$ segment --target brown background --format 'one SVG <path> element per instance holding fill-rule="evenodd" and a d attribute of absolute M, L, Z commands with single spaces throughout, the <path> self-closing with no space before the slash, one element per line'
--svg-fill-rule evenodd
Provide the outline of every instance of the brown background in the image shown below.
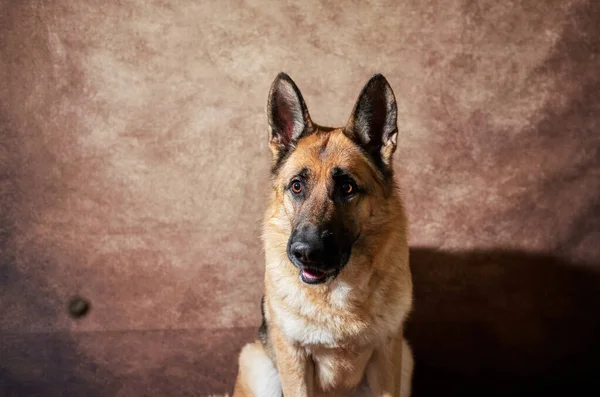
<path fill-rule="evenodd" d="M 279 70 L 288 72 L 300 87 L 317 124 L 344 125 L 360 88 L 377 71 L 387 76 L 398 98 L 400 136 L 396 165 L 409 212 L 416 304 L 407 332 L 416 353 L 415 395 L 464 395 L 581 393 L 598 387 L 600 331 L 600 2 L 593 0 L 494 1 L 488 0 L 329 2 L 313 0 L 303 2 L 154 0 L 0 1 L 0 396 L 201 396 L 232 391 L 239 346 L 252 339 L 258 323 L 263 270 L 259 232 L 269 182 L 265 106 L 269 85 Z M 74 321 L 66 311 L 68 299 L 78 293 L 92 302 L 88 316 Z"/>

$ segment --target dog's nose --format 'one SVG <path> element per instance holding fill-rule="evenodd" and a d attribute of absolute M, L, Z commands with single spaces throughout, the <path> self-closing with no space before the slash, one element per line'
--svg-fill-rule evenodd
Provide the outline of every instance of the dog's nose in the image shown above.
<path fill-rule="evenodd" d="M 312 245 L 308 244 L 304 242 L 296 242 L 291 245 L 290 249 L 291 253 L 298 262 L 302 264 L 315 264 L 319 262 L 320 258 L 320 250 L 316 247 Z"/>

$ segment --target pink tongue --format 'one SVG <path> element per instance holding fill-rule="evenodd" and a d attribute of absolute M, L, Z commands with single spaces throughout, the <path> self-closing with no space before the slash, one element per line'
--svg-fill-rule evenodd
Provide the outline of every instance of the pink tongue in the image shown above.
<path fill-rule="evenodd" d="M 317 279 L 321 278 L 326 275 L 324 274 L 326 273 L 315 270 L 309 270 L 305 269 L 304 268 L 303 273 L 306 278 L 313 279 Z"/>

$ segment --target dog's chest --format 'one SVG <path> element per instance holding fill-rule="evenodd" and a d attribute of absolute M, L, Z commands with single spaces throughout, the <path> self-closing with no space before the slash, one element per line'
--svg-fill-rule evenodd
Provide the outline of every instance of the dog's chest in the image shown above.
<path fill-rule="evenodd" d="M 318 347 L 313 347 L 309 349 L 314 365 L 314 372 L 316 384 L 320 390 L 324 391 L 341 390 L 349 390 L 358 386 L 364 378 L 365 370 L 372 353 L 372 349 L 365 349 L 357 352 L 338 349 L 333 349 Z"/>
<path fill-rule="evenodd" d="M 336 283 L 328 298 L 318 304 L 313 303 L 302 289 L 295 289 L 285 290 L 285 299 L 277 299 L 272 302 L 272 307 L 277 323 L 289 341 L 303 345 L 321 345 L 331 347 L 335 347 L 349 342 L 349 336 L 355 337 L 367 329 L 369 324 L 354 321 L 347 308 L 347 303 L 350 289 L 345 283 Z"/>
<path fill-rule="evenodd" d="M 349 292 L 348 288 L 342 284 L 340 288 L 333 289 L 326 309 L 315 306 L 301 296 L 296 299 L 294 295 L 288 295 L 288 305 L 284 306 L 277 301 L 272 305 L 278 326 L 289 341 L 304 348 L 314 364 L 314 373 L 317 389 L 326 392 L 341 392 L 350 390 L 358 386 L 364 378 L 365 369 L 372 354 L 372 345 L 381 337 L 382 327 L 369 316 L 362 317 L 352 313 L 346 303 Z"/>

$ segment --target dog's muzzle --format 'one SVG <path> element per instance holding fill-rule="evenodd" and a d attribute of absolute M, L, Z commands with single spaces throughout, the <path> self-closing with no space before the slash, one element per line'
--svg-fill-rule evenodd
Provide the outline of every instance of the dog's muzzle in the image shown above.
<path fill-rule="evenodd" d="M 315 226 L 309 224 L 296 228 L 293 232 L 288 242 L 287 253 L 288 257 L 294 266 L 300 270 L 300 277 L 301 281 L 307 284 L 319 284 L 338 274 L 341 269 L 347 260 L 347 255 L 342 254 L 332 232 L 328 230 L 321 230 Z"/>

